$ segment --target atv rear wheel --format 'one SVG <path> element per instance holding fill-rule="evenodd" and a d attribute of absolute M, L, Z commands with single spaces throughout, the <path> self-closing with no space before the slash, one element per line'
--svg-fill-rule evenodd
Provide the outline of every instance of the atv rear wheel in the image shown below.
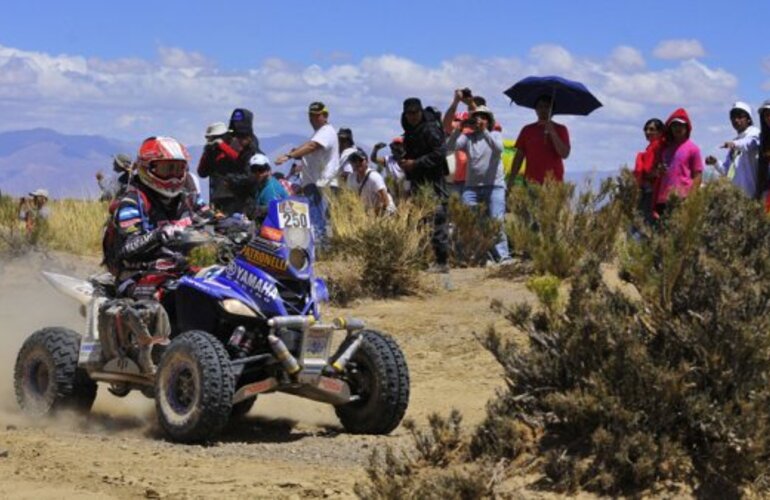
<path fill-rule="evenodd" d="M 81 338 L 79 334 L 69 329 L 53 327 L 39 330 L 27 338 L 18 354 L 14 371 L 14 385 L 17 402 L 23 411 L 30 416 L 39 417 L 50 415 L 59 410 L 67 409 L 85 413 L 91 409 L 97 393 L 97 384 L 89 378 L 86 372 L 77 366 Z"/>
<path fill-rule="evenodd" d="M 166 350 L 157 372 L 155 394 L 156 408 L 161 427 L 172 440 L 185 443 L 201 442 L 209 440 L 216 436 L 226 425 L 231 413 L 234 390 L 234 377 L 231 370 L 230 360 L 224 346 L 214 336 L 202 331 L 189 331 L 174 339 Z"/>
<path fill-rule="evenodd" d="M 364 339 L 359 348 L 348 364 L 344 375 L 350 386 L 352 393 L 360 398 L 356 401 L 335 407 L 337 415 L 346 431 L 358 434 L 387 434 L 397 427 L 401 421 L 408 405 L 410 385 L 408 368 L 403 354 L 395 341 L 389 336 L 376 331 L 367 330 L 362 332 Z"/>

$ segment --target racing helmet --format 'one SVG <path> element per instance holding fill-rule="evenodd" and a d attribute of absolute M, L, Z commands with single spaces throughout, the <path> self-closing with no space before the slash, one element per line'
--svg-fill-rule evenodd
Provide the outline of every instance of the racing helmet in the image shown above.
<path fill-rule="evenodd" d="M 161 195 L 171 198 L 176 196 L 184 190 L 190 156 L 185 146 L 172 137 L 157 136 L 146 139 L 141 145 L 137 158 L 137 172 L 140 182 Z"/>

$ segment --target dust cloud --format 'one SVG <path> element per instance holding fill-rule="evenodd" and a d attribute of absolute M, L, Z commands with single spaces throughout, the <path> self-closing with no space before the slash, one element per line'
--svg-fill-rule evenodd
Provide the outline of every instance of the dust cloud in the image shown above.
<path fill-rule="evenodd" d="M 70 415 L 59 415 L 55 421 L 35 422 L 26 421 L 18 408 L 14 394 L 13 379 L 14 366 L 17 354 L 25 339 L 34 332 L 44 327 L 56 326 L 65 327 L 83 334 L 85 323 L 80 315 L 78 303 L 54 290 L 41 276 L 40 271 L 45 270 L 82 278 L 99 271 L 96 259 L 83 259 L 65 255 L 33 253 L 14 258 L 0 257 L 0 425 L 42 425 L 58 427 L 86 429 L 90 431 L 139 429 L 144 431 L 150 424 L 154 412 L 152 402 L 139 394 L 132 394 L 124 399 L 115 398 L 107 392 L 107 386 L 101 383 L 92 414 L 86 420 Z"/>

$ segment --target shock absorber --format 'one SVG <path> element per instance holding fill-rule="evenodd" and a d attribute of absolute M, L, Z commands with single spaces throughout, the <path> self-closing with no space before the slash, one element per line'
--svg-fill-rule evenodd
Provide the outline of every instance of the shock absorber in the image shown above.
<path fill-rule="evenodd" d="M 281 339 L 272 333 L 268 335 L 268 342 L 276 357 L 281 363 L 285 370 L 290 375 L 296 375 L 301 369 L 301 368 L 295 357 L 291 353 Z"/>

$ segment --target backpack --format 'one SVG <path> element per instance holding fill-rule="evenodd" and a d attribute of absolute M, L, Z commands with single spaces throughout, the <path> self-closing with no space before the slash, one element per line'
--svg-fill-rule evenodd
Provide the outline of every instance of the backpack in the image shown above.
<path fill-rule="evenodd" d="M 118 230 L 118 224 L 116 212 L 120 204 L 120 199 L 116 199 L 110 204 L 108 217 L 105 223 L 102 238 L 103 261 L 101 262 L 113 276 L 118 277 L 121 270 L 120 261 L 118 257 L 123 241 Z M 148 227 L 148 221 L 147 215 L 151 207 L 148 197 L 140 190 L 130 187 L 126 190 L 125 195 L 136 192 L 138 201 L 138 207 L 143 226 Z"/>

